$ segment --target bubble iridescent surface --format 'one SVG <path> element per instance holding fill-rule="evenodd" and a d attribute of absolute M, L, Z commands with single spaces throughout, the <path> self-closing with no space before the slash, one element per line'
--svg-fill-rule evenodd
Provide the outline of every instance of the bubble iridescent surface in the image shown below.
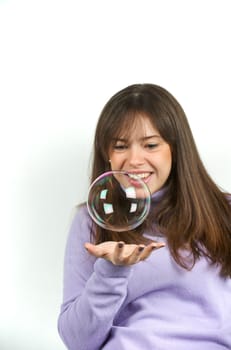
<path fill-rule="evenodd" d="M 90 186 L 88 194 L 87 206 L 89 214 L 96 224 L 108 230 L 120 232 L 131 230 L 139 226 L 145 219 L 149 213 L 151 201 L 151 195 L 148 187 L 142 179 L 137 175 L 130 176 L 128 172 L 122 171 L 109 171 L 99 176 Z"/>

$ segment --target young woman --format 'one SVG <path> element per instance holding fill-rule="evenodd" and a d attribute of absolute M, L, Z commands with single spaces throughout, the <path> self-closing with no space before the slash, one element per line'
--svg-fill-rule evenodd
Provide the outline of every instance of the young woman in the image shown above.
<path fill-rule="evenodd" d="M 101 113 L 95 133 L 94 156 L 92 171 L 92 181 L 107 170 L 124 170 L 141 178 L 148 186 L 152 195 L 152 203 L 150 212 L 146 220 L 136 229 L 122 234 L 104 229 L 93 223 L 84 204 L 79 208 L 71 227 L 66 248 L 64 271 L 64 296 L 58 323 L 60 335 L 69 350 L 151 350 L 212 350 L 231 349 L 231 228 L 229 195 L 220 190 L 209 176 L 200 158 L 184 112 L 174 97 L 163 88 L 152 84 L 139 84 L 129 86 L 115 94 L 107 103 Z"/>

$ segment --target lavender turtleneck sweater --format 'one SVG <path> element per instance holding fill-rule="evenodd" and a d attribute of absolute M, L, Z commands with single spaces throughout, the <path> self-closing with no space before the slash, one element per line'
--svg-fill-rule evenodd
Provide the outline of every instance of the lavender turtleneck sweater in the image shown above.
<path fill-rule="evenodd" d="M 90 241 L 90 234 L 91 220 L 85 207 L 79 209 L 71 225 L 66 247 L 64 269 L 64 295 L 58 322 L 58 327 L 60 335 L 68 350 L 205 350 L 218 350 L 231 349 L 231 279 L 220 277 L 218 267 L 210 265 L 206 258 L 200 258 L 191 271 L 187 271 L 176 264 L 169 252 L 168 246 L 153 252 L 151 256 L 146 260 L 131 266 L 116 266 L 103 259 L 97 259 L 89 254 L 84 247 L 84 243 Z M 152 237 L 158 241 L 164 241 L 163 237 Z M 152 200 L 158 200 L 158 196 Z"/>

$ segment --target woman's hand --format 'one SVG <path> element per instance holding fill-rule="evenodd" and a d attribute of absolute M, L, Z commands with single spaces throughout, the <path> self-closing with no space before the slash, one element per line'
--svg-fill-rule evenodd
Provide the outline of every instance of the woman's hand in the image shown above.
<path fill-rule="evenodd" d="M 122 241 L 118 242 L 111 241 L 107 241 L 100 244 L 96 245 L 89 243 L 85 243 L 85 247 L 88 251 L 91 254 L 98 258 L 103 258 L 111 262 L 115 265 L 131 265 L 139 262 L 144 260 L 149 257 L 153 250 L 158 249 L 166 245 L 163 243 L 157 243 L 153 242 L 146 246 L 142 245 L 130 244 L 126 244 Z"/>

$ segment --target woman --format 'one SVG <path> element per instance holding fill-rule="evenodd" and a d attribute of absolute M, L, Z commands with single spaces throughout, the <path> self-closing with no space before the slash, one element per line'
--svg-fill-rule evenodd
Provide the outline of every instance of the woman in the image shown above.
<path fill-rule="evenodd" d="M 199 156 L 193 137 L 184 112 L 174 97 L 163 88 L 152 84 L 139 84 L 129 86 L 112 96 L 103 109 L 98 122 L 95 135 L 92 181 L 107 170 L 124 170 L 141 178 L 148 186 L 152 195 L 152 205 L 148 218 L 137 228 L 123 234 L 106 230 L 93 224 L 85 205 L 80 207 L 71 226 L 66 248 L 64 272 L 64 297 L 58 324 L 60 335 L 69 350 L 116 350 L 120 349 L 203 350 L 231 349 L 231 232 L 229 196 L 218 188 L 206 171 Z"/>

